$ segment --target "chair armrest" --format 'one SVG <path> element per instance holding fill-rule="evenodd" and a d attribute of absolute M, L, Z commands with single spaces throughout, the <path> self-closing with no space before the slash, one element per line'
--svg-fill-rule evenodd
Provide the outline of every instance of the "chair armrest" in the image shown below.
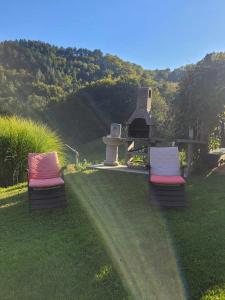
<path fill-rule="evenodd" d="M 64 179 L 64 171 L 67 167 L 68 166 L 63 166 L 62 168 L 61 166 L 60 173 L 61 177 Z"/>

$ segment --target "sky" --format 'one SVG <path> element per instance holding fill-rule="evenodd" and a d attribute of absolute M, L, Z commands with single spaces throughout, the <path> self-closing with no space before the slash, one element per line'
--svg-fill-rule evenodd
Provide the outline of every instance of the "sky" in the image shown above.
<path fill-rule="evenodd" d="M 111 1 L 105 0 L 32 0 L 0 0 L 0 41 L 6 40 L 25 39 L 39 40 L 59 46 L 95 49 L 99 49 L 105 53 L 116 55 L 123 59 L 140 65 L 147 69 L 156 69 L 175 68 L 186 64 L 195 63 L 201 59 L 208 53 L 220 51 L 225 51 L 225 0 L 163 0 L 159 1 L 145 0 L 115 0 Z"/>

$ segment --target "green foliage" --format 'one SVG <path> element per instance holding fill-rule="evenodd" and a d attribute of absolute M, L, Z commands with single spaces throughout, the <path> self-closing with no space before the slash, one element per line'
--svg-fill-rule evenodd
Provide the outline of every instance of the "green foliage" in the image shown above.
<path fill-rule="evenodd" d="M 219 148 L 220 146 L 220 141 L 218 137 L 217 137 L 213 134 L 212 133 L 209 137 L 209 144 L 208 146 L 209 150 L 214 150 Z"/>
<path fill-rule="evenodd" d="M 62 143 L 55 133 L 49 130 L 46 126 L 35 123 L 29 120 L 22 119 L 17 117 L 1 117 L 0 120 L 0 180 L 1 186 L 11 185 L 26 179 L 27 159 L 28 153 L 57 151 L 62 163 L 64 159 Z"/>
<path fill-rule="evenodd" d="M 182 149 L 183 150 L 179 151 L 179 155 L 180 165 L 182 166 L 186 166 L 187 165 L 187 161 L 186 152 Z"/>
<path fill-rule="evenodd" d="M 50 103 L 61 101 L 71 93 L 75 92 L 81 87 L 91 82 L 109 77 L 113 79 L 123 76 L 140 76 L 145 72 L 141 67 L 123 61 L 117 57 L 109 54 L 105 55 L 99 50 L 90 51 L 86 49 L 66 48 L 52 46 L 46 43 L 32 41 L 20 40 L 18 41 L 6 41 L 0 43 L 0 104 L 1 110 L 10 113 L 19 113 L 24 115 L 27 110 L 27 105 L 33 108 L 42 108 Z M 14 103 L 13 107 L 7 106 L 7 102 L 11 96 Z M 30 98 L 34 99 L 33 103 Z"/>
<path fill-rule="evenodd" d="M 101 136 L 106 133 L 111 122 L 124 123 L 134 109 L 136 101 L 136 87 L 141 86 L 151 86 L 153 90 L 152 112 L 156 120 L 157 128 L 156 135 L 169 139 L 174 139 L 174 135 L 180 138 L 187 137 L 189 126 L 194 126 L 196 133 L 203 124 L 208 134 L 216 128 L 220 127 L 217 134 L 223 147 L 225 146 L 224 86 L 225 70 L 225 62 L 224 53 L 215 53 L 208 55 L 196 65 L 188 65 L 172 70 L 168 69 L 162 70 L 145 70 L 140 66 L 123 61 L 119 57 L 108 54 L 104 55 L 100 50 L 91 51 L 87 49 L 68 48 L 56 47 L 42 42 L 20 40 L 0 42 L 0 114 L 11 115 L 15 114 L 45 122 L 51 127 L 58 130 L 69 143 L 76 144 L 85 143 Z"/>
<path fill-rule="evenodd" d="M 225 55 L 222 53 L 208 55 L 190 70 L 181 82 L 179 89 L 179 93 L 175 102 L 176 124 L 177 135 L 187 137 L 188 127 L 193 127 L 197 136 L 201 131 L 201 133 L 207 141 L 210 134 L 218 124 L 219 121 L 224 111 L 225 101 L 224 83 L 225 73 Z"/>
<path fill-rule="evenodd" d="M 186 75 L 179 84 L 179 92 L 174 103 L 174 119 L 175 134 L 177 138 L 188 138 L 189 134 L 189 128 L 193 128 L 194 132 L 194 139 L 198 139 L 204 141 L 205 145 L 196 144 L 194 148 L 194 168 L 199 171 L 206 167 L 208 149 L 213 149 L 220 146 L 225 147 L 225 116 L 224 112 L 225 108 L 225 88 L 224 84 L 225 76 L 225 55 L 222 53 L 213 53 L 208 55 L 189 70 Z"/>
<path fill-rule="evenodd" d="M 153 103 L 152 108 L 156 118 L 159 136 L 171 137 L 172 133 L 172 120 L 171 107 L 177 88 L 177 82 L 187 70 L 184 68 L 170 79 L 174 71 L 167 70 L 145 70 L 140 66 L 124 61 L 118 57 L 108 54 L 104 55 L 100 50 L 91 51 L 87 49 L 67 48 L 57 47 L 37 41 L 17 40 L 19 41 L 6 41 L 0 43 L 0 115 L 18 115 L 38 121 L 46 122 L 49 126 L 59 131 L 69 143 L 77 144 L 95 139 L 105 133 L 108 128 L 110 122 L 123 122 L 128 118 L 135 106 L 136 100 L 136 86 L 151 86 L 153 90 Z"/>
<path fill-rule="evenodd" d="M 207 292 L 200 300 L 224 300 L 225 298 L 225 288 L 223 284 L 221 287 L 214 287 Z"/>

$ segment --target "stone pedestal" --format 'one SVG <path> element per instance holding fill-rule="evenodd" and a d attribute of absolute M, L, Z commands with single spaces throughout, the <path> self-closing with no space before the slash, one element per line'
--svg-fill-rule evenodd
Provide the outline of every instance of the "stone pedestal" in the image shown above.
<path fill-rule="evenodd" d="M 117 166 L 118 164 L 118 146 L 122 144 L 123 142 L 121 138 L 114 138 L 110 136 L 105 136 L 104 138 L 103 136 L 103 141 L 106 145 L 106 158 L 104 162 L 104 165 L 109 166 Z"/>
<path fill-rule="evenodd" d="M 109 166 L 117 166 L 118 164 L 118 146 L 122 143 L 121 134 L 121 124 L 119 124 L 113 123 L 112 125 L 111 123 L 110 134 L 110 135 L 103 137 L 103 141 L 106 145 L 106 158 L 104 162 L 104 165 Z"/>
<path fill-rule="evenodd" d="M 117 166 L 118 164 L 118 146 L 116 145 L 106 145 L 106 158 L 104 162 L 104 165 L 109 166 Z"/>

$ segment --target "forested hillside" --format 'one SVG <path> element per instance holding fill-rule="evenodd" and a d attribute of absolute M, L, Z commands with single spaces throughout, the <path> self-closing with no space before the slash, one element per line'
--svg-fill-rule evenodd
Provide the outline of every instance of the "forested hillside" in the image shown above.
<path fill-rule="evenodd" d="M 0 86 L 1 110 L 9 111 L 13 108 L 8 106 L 9 102 L 16 102 L 14 109 L 20 110 L 20 105 L 28 104 L 38 108 L 44 108 L 47 104 L 64 100 L 69 94 L 74 93 L 89 83 L 98 80 L 105 78 L 109 78 L 113 80 L 117 78 L 128 77 L 141 78 L 145 71 L 140 67 L 123 61 L 117 57 L 110 55 L 105 55 L 99 50 L 90 51 L 86 49 L 66 48 L 59 48 L 45 43 L 33 41 L 19 40 L 21 41 L 8 41 L 0 43 Z"/>
<path fill-rule="evenodd" d="M 7 41 L 0 43 L 0 114 L 15 114 L 46 122 L 56 129 L 68 140 L 80 143 L 94 139 L 105 133 L 110 122 L 123 122 L 134 108 L 136 96 L 136 87 L 142 85 L 148 85 L 154 88 L 154 107 L 156 118 L 160 121 L 159 131 L 168 127 L 165 121 L 169 110 L 168 101 L 174 98 L 177 86 L 178 75 L 172 77 L 173 72 L 167 70 L 161 71 L 153 71 L 145 70 L 140 66 L 124 61 L 117 57 L 109 54 L 104 55 L 100 50 L 91 51 L 86 49 L 68 48 L 57 47 L 37 41 L 18 40 L 20 41 Z M 172 76 L 171 81 L 168 76 Z M 180 75 L 182 78 L 183 70 Z"/>
<path fill-rule="evenodd" d="M 193 88 L 199 83 L 203 70 L 217 70 L 223 66 L 224 56 L 212 54 L 196 65 L 189 65 L 173 70 L 168 69 L 162 70 L 145 70 L 140 66 L 122 60 L 118 57 L 108 54 L 104 54 L 99 50 L 94 50 L 56 47 L 39 41 L 32 41 L 20 40 L 18 41 L 7 41 L 0 43 L 0 114 L 17 114 L 47 123 L 61 134 L 65 141 L 75 144 L 84 143 L 101 136 L 107 132 L 110 122 L 124 122 L 128 117 L 134 108 L 136 99 L 136 86 L 151 86 L 153 90 L 153 102 L 152 107 L 157 123 L 157 128 L 160 135 L 169 138 L 174 136 L 177 119 L 173 116 L 175 112 L 182 111 L 182 119 L 187 119 L 187 110 L 191 116 L 192 108 L 187 106 L 187 91 L 191 91 L 190 85 L 193 89 L 194 96 L 189 93 L 189 97 L 193 97 L 194 101 L 198 102 L 197 90 Z M 216 90 L 222 90 L 222 78 Z M 204 89 L 201 85 L 202 97 L 204 99 Z M 207 87 L 211 86 L 206 82 Z M 183 128 L 179 124 L 179 129 Z M 197 79 L 192 81 L 193 77 Z"/>

